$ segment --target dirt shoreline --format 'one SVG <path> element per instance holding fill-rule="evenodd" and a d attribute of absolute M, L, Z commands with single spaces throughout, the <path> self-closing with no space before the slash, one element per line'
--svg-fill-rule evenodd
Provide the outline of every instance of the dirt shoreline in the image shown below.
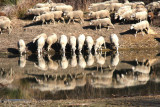
<path fill-rule="evenodd" d="M 134 31 L 129 31 L 131 24 L 124 24 L 122 25 L 118 23 L 114 23 L 115 29 L 113 29 L 107 30 L 106 28 L 102 28 L 102 29 L 100 32 L 99 30 L 97 31 L 92 27 L 89 26 L 89 21 L 85 21 L 85 23 L 81 25 L 78 23 L 73 24 L 73 23 L 68 24 L 58 23 L 60 24 L 56 23 L 54 26 L 53 24 L 45 25 L 41 26 L 41 23 L 34 23 L 30 20 L 12 19 L 13 30 L 12 31 L 10 35 L 7 34 L 7 32 L 5 32 L 1 35 L 0 36 L 0 42 L 1 46 L 0 51 L 2 53 L 9 53 L 13 50 L 16 50 L 17 48 L 17 42 L 19 39 L 23 39 L 27 45 L 28 44 L 31 43 L 33 38 L 38 35 L 42 33 L 46 33 L 48 35 L 52 35 L 50 34 L 55 33 L 59 36 L 63 34 L 67 35 L 68 37 L 72 35 L 76 36 L 77 38 L 79 35 L 80 34 L 84 34 L 87 36 L 89 35 L 93 37 L 95 39 L 94 40 L 100 36 L 101 36 L 105 37 L 106 43 L 106 44 L 110 44 L 110 42 L 109 37 L 111 33 L 115 33 L 118 35 L 119 39 L 119 43 L 120 45 L 119 50 L 141 49 L 160 48 L 159 42 L 160 40 L 159 35 L 160 37 L 160 27 L 156 27 L 152 26 L 150 27 L 153 31 L 157 33 L 158 34 L 150 34 L 142 36 L 141 32 L 137 34 L 137 37 L 134 37 Z"/>
<path fill-rule="evenodd" d="M 34 100 L 36 99 L 28 100 L 7 100 L 1 100 L 0 106 L 28 106 L 37 106 L 35 107 L 42 106 L 52 107 L 55 106 L 96 106 L 94 107 L 99 106 L 130 106 L 135 107 L 139 106 L 144 107 L 148 107 L 146 106 L 152 107 L 159 106 L 160 104 L 160 95 L 157 95 L 153 96 L 143 96 L 127 97 L 112 98 L 100 99 L 91 99 L 75 100 L 71 99 L 65 100 Z"/>

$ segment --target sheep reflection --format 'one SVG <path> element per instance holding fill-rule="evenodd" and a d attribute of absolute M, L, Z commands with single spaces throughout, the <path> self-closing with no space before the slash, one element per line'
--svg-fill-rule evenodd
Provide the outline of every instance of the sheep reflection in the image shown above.
<path fill-rule="evenodd" d="M 18 65 L 22 68 L 24 68 L 26 64 L 26 54 L 24 55 L 19 56 Z"/>
<path fill-rule="evenodd" d="M 48 68 L 48 67 L 45 60 L 44 61 L 43 55 L 39 55 L 41 56 L 38 56 L 38 60 L 37 65 L 35 62 L 34 65 L 35 67 L 41 70 L 47 70 Z"/>

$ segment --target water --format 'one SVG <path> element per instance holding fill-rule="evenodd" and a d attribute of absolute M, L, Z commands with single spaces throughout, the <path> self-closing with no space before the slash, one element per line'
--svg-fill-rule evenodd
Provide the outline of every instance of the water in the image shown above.
<path fill-rule="evenodd" d="M 0 59 L 0 98 L 3 99 L 51 99 L 55 100 L 64 99 L 83 99 L 106 98 L 126 96 L 132 96 L 155 95 L 160 95 L 160 83 L 159 62 L 160 64 L 159 50 L 134 50 L 132 51 L 120 51 L 119 53 L 113 52 L 109 52 L 95 55 L 91 54 L 85 54 L 78 55 L 76 54 L 72 55 L 68 53 L 63 56 L 57 53 L 53 56 L 49 55 L 45 55 L 38 57 L 35 55 L 26 56 L 24 55 L 20 57 L 16 56 L 1 56 Z"/>

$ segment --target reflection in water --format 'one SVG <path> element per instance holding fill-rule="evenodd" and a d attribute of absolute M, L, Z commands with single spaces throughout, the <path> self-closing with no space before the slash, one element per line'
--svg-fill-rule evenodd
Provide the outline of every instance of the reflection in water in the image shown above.
<path fill-rule="evenodd" d="M 41 56 L 38 56 L 38 63 L 36 64 L 35 62 L 34 65 L 35 67 L 41 70 L 47 70 L 48 68 L 46 62 L 43 57 L 43 55 L 39 55 Z"/>
<path fill-rule="evenodd" d="M 19 56 L 19 59 L 18 64 L 21 68 L 25 67 L 26 63 L 26 54 L 24 55 Z"/>
<path fill-rule="evenodd" d="M 81 55 L 83 54 L 78 55 L 74 54 L 71 56 L 67 54 L 54 56 L 46 55 L 48 56 L 41 56 L 37 58 L 37 63 L 35 64 L 33 58 L 32 60 L 27 58 L 27 64 L 26 61 L 26 57 L 22 55 L 19 59 L 19 66 L 21 67 L 16 68 L 17 64 L 14 68 L 17 71 L 21 71 L 23 70 L 18 68 L 23 67 L 24 71 L 28 71 L 23 74 L 22 72 L 22 77 L 16 76 L 16 78 L 13 78 L 13 72 L 5 72 L 1 68 L 0 83 L 4 87 L 8 88 L 7 85 L 11 85 L 17 87 L 17 89 L 23 91 L 23 93 L 32 92 L 32 97 L 38 99 L 44 98 L 53 99 L 65 99 L 70 98 L 68 99 L 75 98 L 79 99 L 88 98 L 102 98 L 111 97 L 113 94 L 118 96 L 129 95 L 141 95 L 160 94 L 159 89 L 160 91 L 160 73 L 158 72 L 160 68 L 159 64 L 160 62 L 158 62 L 159 58 L 155 57 L 154 59 L 143 58 L 136 58 L 139 60 L 135 61 L 135 57 L 134 57 L 129 54 L 127 58 L 125 55 L 126 53 L 122 54 L 121 52 L 118 53 L 114 53 L 110 56 L 99 54 L 95 54 L 95 56 L 90 53 L 89 55 Z M 101 66 L 101 70 L 97 70 L 97 64 Z M 21 87 L 27 87 L 25 90 Z M 37 73 L 37 68 L 40 69 Z M 60 72 L 57 72 L 62 69 L 64 69 Z M 22 80 L 24 82 L 17 82 Z M 16 73 L 19 75 L 20 72 Z M 3 95 L 0 94 L 0 96 L 5 96 Z M 148 59 L 144 61 L 143 59 Z M 35 66 L 34 68 L 33 63 Z"/>
<path fill-rule="evenodd" d="M 82 54 L 80 54 L 79 57 L 79 62 L 78 60 L 79 65 L 81 68 L 85 68 L 86 66 L 86 64 L 85 59 L 84 59 Z"/>
<path fill-rule="evenodd" d="M 57 62 L 52 60 L 50 55 L 48 55 L 48 68 L 53 70 L 57 70 L 58 68 L 58 63 Z"/>

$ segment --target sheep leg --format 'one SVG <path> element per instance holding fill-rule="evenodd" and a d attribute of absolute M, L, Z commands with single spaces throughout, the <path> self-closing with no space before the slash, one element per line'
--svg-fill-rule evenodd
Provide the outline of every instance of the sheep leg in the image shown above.
<path fill-rule="evenodd" d="M 69 24 L 71 20 L 70 18 L 67 24 Z"/>
<path fill-rule="evenodd" d="M 64 24 L 65 22 L 63 17 L 59 18 L 63 21 Z"/>
<path fill-rule="evenodd" d="M 97 26 L 95 26 L 96 32 L 97 30 Z"/>
<path fill-rule="evenodd" d="M 100 32 L 101 30 L 101 23 L 99 26 Z"/>
<path fill-rule="evenodd" d="M 137 30 L 136 32 L 135 36 L 136 38 Z"/>

